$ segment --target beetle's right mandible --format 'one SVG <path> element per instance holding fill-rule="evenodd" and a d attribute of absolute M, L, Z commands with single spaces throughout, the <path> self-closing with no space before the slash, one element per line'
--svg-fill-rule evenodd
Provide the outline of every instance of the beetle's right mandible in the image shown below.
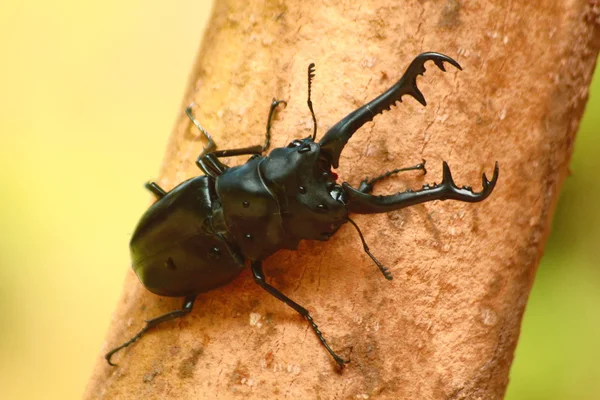
<path fill-rule="evenodd" d="M 425 107 L 426 103 L 424 96 L 418 88 L 416 80 L 418 75 L 422 75 L 425 71 L 425 62 L 431 60 L 443 71 L 446 71 L 443 62 L 447 62 L 461 70 L 461 66 L 453 59 L 443 54 L 432 52 L 427 52 L 419 55 L 413 60 L 402 77 L 388 90 L 376 98 L 348 115 L 331 128 L 319 142 L 322 153 L 334 168 L 338 167 L 341 153 L 347 142 L 358 129 L 366 123 L 373 120 L 375 116 L 388 109 L 398 101 L 402 101 L 402 95 L 410 95 Z"/>

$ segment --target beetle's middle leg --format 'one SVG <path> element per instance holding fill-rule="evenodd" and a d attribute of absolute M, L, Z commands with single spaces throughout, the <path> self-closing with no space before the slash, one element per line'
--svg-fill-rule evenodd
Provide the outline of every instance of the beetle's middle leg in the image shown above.
<path fill-rule="evenodd" d="M 392 170 L 370 180 L 366 178 L 361 182 L 359 186 L 358 191 L 365 193 L 371 193 L 374 188 L 374 184 L 381 180 L 382 180 L 400 172 L 406 171 L 417 170 L 422 170 L 424 175 L 427 173 L 426 166 L 425 168 L 426 160 L 423 159 L 421 163 L 410 167 L 401 168 Z"/>
<path fill-rule="evenodd" d="M 153 182 L 147 182 L 144 187 L 154 194 L 157 199 L 158 200 L 165 196 L 167 193 L 165 190 L 160 187 L 157 183 Z"/>
<path fill-rule="evenodd" d="M 344 360 L 331 349 L 307 310 L 283 294 L 275 288 L 266 282 L 261 261 L 254 261 L 252 264 L 253 275 L 256 283 L 269 293 L 295 310 L 308 321 L 321 342 L 340 367 L 343 367 L 345 363 L 349 363 L 349 360 Z"/>
<path fill-rule="evenodd" d="M 192 309 L 196 296 L 196 295 L 185 297 L 185 298 L 181 309 L 170 312 L 158 317 L 145 321 L 147 325 L 128 341 L 107 353 L 105 357 L 109 365 L 113 366 L 117 365 L 111 362 L 111 358 L 113 354 L 135 342 L 148 330 L 162 323 L 173 319 L 180 318 L 190 313 Z"/>

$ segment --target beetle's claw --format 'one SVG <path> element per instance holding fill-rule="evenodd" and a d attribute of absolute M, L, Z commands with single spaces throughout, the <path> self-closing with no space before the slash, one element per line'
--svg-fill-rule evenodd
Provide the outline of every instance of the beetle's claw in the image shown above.
<path fill-rule="evenodd" d="M 118 365 L 112 362 L 111 363 L 111 358 L 114 353 L 114 352 L 111 351 L 105 355 L 105 358 L 107 362 L 109 365 L 114 367 L 118 366 Z"/>
<path fill-rule="evenodd" d="M 334 358 L 339 368 L 341 369 L 345 368 L 346 364 L 350 363 L 350 359 L 344 359 L 338 356 L 337 356 Z"/>
<path fill-rule="evenodd" d="M 385 279 L 389 280 L 393 280 L 393 277 L 391 273 L 387 267 L 383 267 L 381 270 L 385 278 Z"/>

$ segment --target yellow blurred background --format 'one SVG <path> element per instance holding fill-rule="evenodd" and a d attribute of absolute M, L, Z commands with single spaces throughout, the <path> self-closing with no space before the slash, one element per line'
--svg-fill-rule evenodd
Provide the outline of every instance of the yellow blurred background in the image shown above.
<path fill-rule="evenodd" d="M 120 293 L 128 259 L 129 234 L 151 198 L 142 185 L 158 172 L 169 133 L 181 109 L 183 92 L 211 6 L 209 1 L 180 0 L 176 2 L 148 1 L 29 1 L 3 3 L 0 9 L 0 37 L 2 56 L 0 67 L 0 171 L 2 190 L 0 217 L 0 399 L 80 399 Z M 528 307 L 506 399 L 600 399 L 600 312 L 600 271 L 597 261 L 600 257 L 600 183 L 595 171 L 600 170 L 600 138 L 597 133 L 600 120 L 600 82 L 597 78 L 578 138 L 572 165 L 573 174 L 566 182 L 550 239 Z"/>

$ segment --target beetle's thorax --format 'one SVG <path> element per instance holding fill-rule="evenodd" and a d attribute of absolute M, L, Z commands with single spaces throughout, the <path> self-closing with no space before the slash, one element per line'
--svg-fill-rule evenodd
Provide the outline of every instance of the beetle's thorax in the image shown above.
<path fill-rule="evenodd" d="M 274 149 L 260 165 L 261 172 L 266 182 L 278 195 L 284 229 L 287 235 L 297 239 L 320 240 L 327 240 L 341 225 L 347 221 L 348 212 L 343 201 L 341 187 L 336 183 L 337 175 L 331 171 L 331 166 L 327 160 L 321 156 L 320 144 L 315 143 L 310 137 L 302 140 L 295 140 L 286 147 Z"/>
<path fill-rule="evenodd" d="M 293 142 L 285 148 L 276 148 L 266 157 L 255 157 L 243 165 L 229 169 L 216 180 L 216 191 L 219 198 L 227 230 L 227 234 L 245 256 L 251 260 L 264 259 L 281 248 L 296 249 L 300 240 L 328 240 L 347 219 L 347 210 L 343 201 L 341 187 L 335 183 L 337 177 L 331 170 L 328 162 L 320 157 L 320 145 L 309 138 Z"/>

